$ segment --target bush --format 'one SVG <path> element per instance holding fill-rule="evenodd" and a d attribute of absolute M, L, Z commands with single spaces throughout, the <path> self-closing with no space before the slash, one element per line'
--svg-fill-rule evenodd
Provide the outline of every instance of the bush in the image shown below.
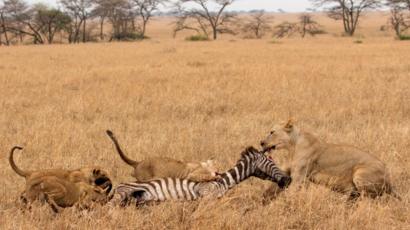
<path fill-rule="evenodd" d="M 401 35 L 397 38 L 400 40 L 410 40 L 410 35 Z"/>
<path fill-rule="evenodd" d="M 132 32 L 123 32 L 121 33 L 115 34 L 113 35 L 113 39 L 121 41 L 127 41 L 140 40 L 147 39 L 150 37 L 144 36 L 140 33 Z"/>
<path fill-rule="evenodd" d="M 274 44 L 279 44 L 283 43 L 277 40 L 273 39 L 274 40 L 269 41 L 269 43 Z"/>
<path fill-rule="evenodd" d="M 194 35 L 187 37 L 186 40 L 189 41 L 207 41 L 210 39 L 207 36 L 203 35 Z"/>

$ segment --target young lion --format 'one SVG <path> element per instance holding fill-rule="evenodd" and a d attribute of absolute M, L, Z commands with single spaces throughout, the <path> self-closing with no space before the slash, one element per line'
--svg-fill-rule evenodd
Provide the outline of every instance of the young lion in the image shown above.
<path fill-rule="evenodd" d="M 107 193 L 109 193 L 112 187 L 112 183 L 109 177 L 107 172 L 103 170 L 99 167 L 87 167 L 74 170 L 56 169 L 50 169 L 31 171 L 25 171 L 17 167 L 14 161 L 14 151 L 18 149 L 18 150 L 22 150 L 24 148 L 16 146 L 11 149 L 9 158 L 9 162 L 13 170 L 19 175 L 25 178 L 26 182 L 26 188 L 28 188 L 42 178 L 50 176 L 56 177 L 73 183 L 82 182 L 86 183 L 90 185 L 99 187 L 103 189 L 107 189 Z"/>
<path fill-rule="evenodd" d="M 32 180 L 29 186 L 26 187 L 24 198 L 27 204 L 36 201 L 43 203 L 47 202 L 55 212 L 60 212 L 62 208 L 70 207 L 75 205 L 79 208 L 87 208 L 94 202 L 104 204 L 109 201 L 107 193 L 108 187 L 105 191 L 99 187 L 93 186 L 83 182 L 72 182 L 60 178 L 56 176 L 45 176 L 41 177 L 38 177 Z"/>
<path fill-rule="evenodd" d="M 195 181 L 207 181 L 215 179 L 217 176 L 217 169 L 215 168 L 212 159 L 205 162 L 184 162 L 176 160 L 171 158 L 165 157 L 152 157 L 142 161 L 138 162 L 131 159 L 126 156 L 123 152 L 118 142 L 113 133 L 109 130 L 105 131 L 114 144 L 118 153 L 124 162 L 133 167 L 135 169 L 131 175 L 139 181 L 145 181 L 150 180 L 156 178 L 161 178 L 168 177 L 188 179 Z"/>
<path fill-rule="evenodd" d="M 300 185 L 306 179 L 318 184 L 322 184 L 328 186 L 337 191 L 344 192 L 350 192 L 350 199 L 355 199 L 361 194 L 365 194 L 374 197 L 382 195 L 385 192 L 399 198 L 393 191 L 391 185 L 389 176 L 384 163 L 374 156 L 352 146 L 337 144 L 331 144 L 321 141 L 313 135 L 307 132 L 301 131 L 291 119 L 285 125 L 275 125 L 265 140 L 261 141 L 261 146 L 265 152 L 275 149 L 288 149 L 290 165 L 286 170 L 290 172 L 293 180 L 293 185 Z"/>

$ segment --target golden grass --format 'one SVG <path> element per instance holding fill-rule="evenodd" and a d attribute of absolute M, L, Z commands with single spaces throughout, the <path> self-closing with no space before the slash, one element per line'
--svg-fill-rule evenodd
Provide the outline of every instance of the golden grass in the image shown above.
<path fill-rule="evenodd" d="M 288 39 L 275 44 L 265 40 L 224 39 L 213 42 L 186 42 L 181 38 L 175 40 L 169 39 L 169 28 L 163 27 L 163 35 L 144 42 L 42 46 L 27 46 L 0 48 L 0 128 L 2 135 L 0 146 L 0 223 L 1 229 L 138 229 L 248 229 L 252 228 L 291 229 L 403 229 L 409 228 L 410 198 L 409 192 L 410 144 L 410 43 L 396 41 L 389 37 L 365 37 L 362 44 L 354 44 L 355 39 L 329 36 L 313 39 Z M 24 186 L 24 179 L 16 175 L 9 166 L 7 159 L 10 148 L 17 144 L 25 147 L 24 152 L 16 154 L 17 165 L 25 169 L 64 167 L 71 168 L 88 165 L 101 165 L 111 173 L 115 183 L 133 180 L 128 174 L 132 171 L 121 161 L 104 132 L 108 128 L 113 130 L 130 156 L 138 160 L 148 156 L 167 156 L 187 160 L 196 160 L 214 157 L 223 169 L 231 167 L 238 159 L 240 151 L 247 145 L 257 145 L 260 139 L 265 136 L 273 122 L 286 119 L 293 115 L 300 124 L 328 141 L 350 143 L 367 150 L 384 161 L 391 171 L 393 184 L 404 199 L 400 202 L 386 197 L 377 200 L 363 199 L 350 207 L 345 204 L 346 197 L 323 187 L 312 186 L 297 193 L 284 192 L 270 202 L 264 202 L 263 194 L 271 186 L 270 182 L 251 179 L 234 188 L 224 197 L 215 201 L 167 202 L 150 207 L 134 208 L 101 207 L 83 214 L 68 208 L 60 215 L 53 215 L 48 207 L 36 207 L 30 212 L 21 212 L 14 204 Z M 279 162 L 286 154 L 278 153 L 275 157 Z M 157 27 L 151 34 L 160 34 Z"/>

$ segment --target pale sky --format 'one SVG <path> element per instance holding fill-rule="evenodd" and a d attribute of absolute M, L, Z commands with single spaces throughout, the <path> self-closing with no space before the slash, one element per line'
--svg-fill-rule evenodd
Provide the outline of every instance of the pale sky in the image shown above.
<path fill-rule="evenodd" d="M 245 10 L 260 9 L 264 9 L 268 11 L 277 11 L 277 9 L 281 9 L 287 12 L 301 12 L 307 10 L 305 9 L 311 7 L 309 0 L 237 0 L 236 2 L 231 5 L 229 9 L 232 10 Z"/>
<path fill-rule="evenodd" d="M 242 10 L 263 9 L 269 11 L 277 11 L 279 8 L 287 12 L 300 12 L 304 11 L 311 6 L 309 0 L 236 0 L 227 10 Z M 49 4 L 56 6 L 57 0 L 26 0 L 27 2 L 32 3 L 36 3 L 41 2 Z"/>

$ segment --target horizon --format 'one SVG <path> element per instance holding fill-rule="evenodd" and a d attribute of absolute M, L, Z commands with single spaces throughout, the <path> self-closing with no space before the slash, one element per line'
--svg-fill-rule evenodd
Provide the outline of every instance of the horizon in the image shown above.
<path fill-rule="evenodd" d="M 243 11 L 260 10 L 264 10 L 270 12 L 277 12 L 281 10 L 285 12 L 294 13 L 307 11 L 307 9 L 313 7 L 309 0 L 292 0 L 292 2 L 288 1 L 274 0 L 237 0 L 227 8 L 227 11 Z M 26 0 L 28 3 L 33 4 L 40 3 L 44 3 L 51 6 L 58 7 L 58 1 L 54 0 Z"/>

